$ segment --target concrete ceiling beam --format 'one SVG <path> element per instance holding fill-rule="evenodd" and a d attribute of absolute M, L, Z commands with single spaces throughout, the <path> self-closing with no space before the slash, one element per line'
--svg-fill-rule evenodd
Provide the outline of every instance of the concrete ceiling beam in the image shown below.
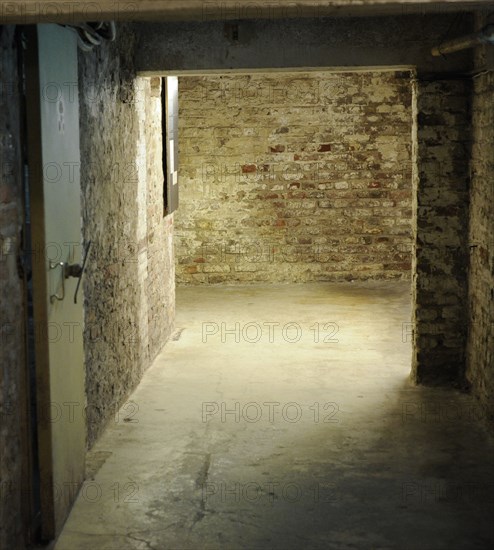
<path fill-rule="evenodd" d="M 84 21 L 112 20 L 121 21 L 183 21 L 192 20 L 199 21 L 245 19 L 269 19 L 280 18 L 362 16 L 422 14 L 480 10 L 492 11 L 492 0 L 394 0 L 390 2 L 386 0 L 219 0 L 103 0 L 96 1 L 84 0 L 14 0 L 12 1 L 0 1 L 0 23 L 25 24 L 43 22 L 74 23 Z"/>

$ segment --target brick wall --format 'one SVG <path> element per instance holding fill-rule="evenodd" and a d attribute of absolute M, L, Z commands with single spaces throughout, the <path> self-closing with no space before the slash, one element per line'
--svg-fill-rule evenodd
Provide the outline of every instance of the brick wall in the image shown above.
<path fill-rule="evenodd" d="M 0 548 L 24 549 L 22 528 L 21 491 L 29 489 L 22 484 L 26 481 L 22 476 L 21 466 L 22 462 L 21 422 L 23 397 L 22 374 L 25 370 L 23 297 L 24 293 L 23 279 L 18 264 L 22 245 L 21 232 L 23 217 L 23 197 L 21 174 L 19 95 L 17 89 L 17 53 L 13 26 L 1 26 L 0 32 L 0 245 L 0 450 Z"/>
<path fill-rule="evenodd" d="M 419 80 L 417 84 L 417 121 L 418 157 L 417 224 L 414 293 L 414 311 L 415 337 L 413 354 L 413 376 L 417 382 L 436 384 L 455 381 L 464 377 L 467 315 L 468 217 L 469 189 L 470 128 L 470 80 L 446 80 L 430 82 Z"/>
<path fill-rule="evenodd" d="M 148 334 L 149 358 L 151 362 L 162 348 L 164 342 L 168 339 L 173 326 L 175 302 L 175 274 L 173 250 L 173 214 L 164 218 L 162 147 L 161 78 L 141 78 L 138 87 L 146 91 L 138 105 L 142 108 L 141 127 L 146 145 L 146 173 L 147 191 L 146 204 L 147 274 Z"/>
<path fill-rule="evenodd" d="M 469 295 L 469 335 L 467 351 L 467 378 L 471 384 L 473 393 L 480 401 L 490 422 L 494 422 L 494 182 L 494 71 L 491 70 L 474 78 L 473 113 L 473 140 L 471 170 L 472 174 L 470 197 L 470 238 Z M 487 49 L 479 49 L 477 59 L 478 70 L 485 69 Z M 494 58 L 491 51 L 491 67 L 494 67 Z"/>
<path fill-rule="evenodd" d="M 172 265 L 173 251 L 171 244 L 172 217 L 163 218 L 162 202 L 161 139 L 159 129 L 161 122 L 159 91 L 148 78 L 136 78 L 133 66 L 134 38 L 129 25 L 118 26 L 118 37 L 115 43 L 107 44 L 89 54 L 80 54 L 81 156 L 81 179 L 83 190 L 83 226 L 85 241 L 92 239 L 92 249 L 85 280 L 85 337 L 88 445 L 92 445 L 105 426 L 138 383 L 144 371 L 165 343 L 171 331 L 174 313 L 174 282 Z"/>
<path fill-rule="evenodd" d="M 180 126 L 180 207 L 176 214 L 177 282 L 185 283 L 299 282 L 313 280 L 340 280 L 378 278 L 406 278 L 410 276 L 412 235 L 411 218 L 411 134 L 412 120 L 410 74 L 390 72 L 338 73 L 314 72 L 179 78 Z"/>

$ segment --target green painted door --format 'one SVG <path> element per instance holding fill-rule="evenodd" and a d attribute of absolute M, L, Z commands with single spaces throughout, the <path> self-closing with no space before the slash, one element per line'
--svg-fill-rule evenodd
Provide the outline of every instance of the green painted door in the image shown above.
<path fill-rule="evenodd" d="M 82 263 L 80 173 L 78 82 L 76 36 L 72 31 L 56 25 L 39 25 L 28 32 L 26 77 L 28 157 L 30 197 L 34 259 L 33 264 L 33 297 L 36 340 L 35 345 L 38 424 L 38 442 L 40 466 L 41 520 L 43 538 L 53 539 L 60 531 L 84 479 L 86 433 L 84 413 L 85 401 L 85 378 L 83 348 L 83 300 L 81 284 L 75 304 L 75 296 L 78 280 L 76 267 L 71 270 L 69 266 Z"/>

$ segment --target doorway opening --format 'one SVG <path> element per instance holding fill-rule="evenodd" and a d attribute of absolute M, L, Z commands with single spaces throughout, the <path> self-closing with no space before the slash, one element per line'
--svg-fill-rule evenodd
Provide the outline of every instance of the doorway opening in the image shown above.
<path fill-rule="evenodd" d="M 372 308 L 375 295 L 403 297 L 395 304 L 401 311 L 392 336 L 398 348 L 406 349 L 407 360 L 400 373 L 410 374 L 412 337 L 411 306 L 416 183 L 415 95 L 413 70 L 381 70 L 235 73 L 179 76 L 180 207 L 174 215 L 177 295 L 177 312 L 180 318 L 180 296 L 202 291 L 221 295 L 220 287 L 233 289 L 243 285 L 291 285 L 327 283 L 355 300 L 355 292 L 362 307 Z M 243 319 L 253 323 L 248 338 L 269 337 L 269 331 L 261 325 L 274 319 Z M 216 338 L 224 338 L 221 318 L 204 330 L 216 331 Z M 337 319 L 326 319 L 326 337 L 339 326 Z M 378 307 L 373 314 L 376 327 L 384 314 Z M 366 340 L 376 340 L 376 334 L 367 333 Z M 323 311 L 312 323 L 322 323 Z M 309 320 L 304 332 L 310 334 L 312 324 Z M 292 287 L 285 287 L 285 293 L 293 294 Z M 279 304 L 280 309 L 288 307 L 288 301 Z"/>

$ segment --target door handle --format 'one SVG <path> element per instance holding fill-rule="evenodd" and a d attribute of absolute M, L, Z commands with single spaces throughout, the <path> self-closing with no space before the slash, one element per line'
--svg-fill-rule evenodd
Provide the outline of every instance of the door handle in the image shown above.
<path fill-rule="evenodd" d="M 52 304 L 56 300 L 63 301 L 65 297 L 65 279 L 72 277 L 78 278 L 77 284 L 74 297 L 74 304 L 77 304 L 77 298 L 82 276 L 84 272 L 91 244 L 91 241 L 89 241 L 85 251 L 85 254 L 82 265 L 78 264 L 70 264 L 67 262 L 50 262 L 49 267 L 51 270 L 61 266 L 62 274 L 62 292 L 60 296 L 57 292 L 49 297 Z"/>
<path fill-rule="evenodd" d="M 91 245 L 91 241 L 89 241 L 85 250 L 85 253 L 82 265 L 78 264 L 65 264 L 64 269 L 64 278 L 73 277 L 78 278 L 78 280 L 74 296 L 74 304 L 77 304 L 77 298 L 82 276 L 84 273 Z"/>

